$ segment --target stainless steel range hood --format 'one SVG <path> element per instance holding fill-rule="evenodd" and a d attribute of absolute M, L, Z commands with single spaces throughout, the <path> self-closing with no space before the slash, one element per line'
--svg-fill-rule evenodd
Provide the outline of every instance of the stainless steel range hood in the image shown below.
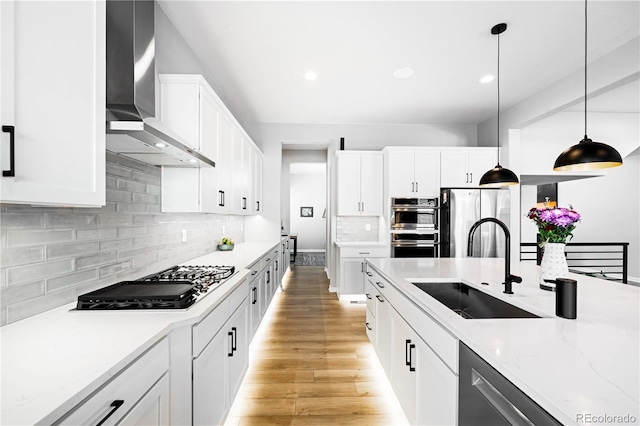
<path fill-rule="evenodd" d="M 154 14 L 155 2 L 147 0 L 108 0 L 106 4 L 107 20 L 106 27 L 107 35 L 106 104 L 107 132 L 106 144 L 108 150 L 154 165 L 190 167 L 215 167 L 215 163 L 192 148 L 183 140 L 155 118 L 155 37 Z"/>

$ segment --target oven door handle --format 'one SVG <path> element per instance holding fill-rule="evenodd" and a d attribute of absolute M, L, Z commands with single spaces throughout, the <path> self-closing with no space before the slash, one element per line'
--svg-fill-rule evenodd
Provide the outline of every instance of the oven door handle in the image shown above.
<path fill-rule="evenodd" d="M 392 247 L 432 247 L 436 246 L 440 244 L 439 242 L 419 243 L 415 242 L 409 242 L 411 241 L 405 242 L 406 241 L 400 242 L 396 241 L 392 243 Z"/>

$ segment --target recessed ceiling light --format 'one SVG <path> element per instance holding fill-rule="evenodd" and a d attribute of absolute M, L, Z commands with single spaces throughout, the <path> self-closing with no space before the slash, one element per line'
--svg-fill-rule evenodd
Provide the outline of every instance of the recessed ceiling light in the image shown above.
<path fill-rule="evenodd" d="M 482 83 L 488 83 L 494 80 L 495 78 L 495 76 L 491 75 L 484 75 L 479 81 Z"/>
<path fill-rule="evenodd" d="M 410 77 L 414 75 L 415 72 L 413 68 L 409 67 L 403 67 L 394 71 L 393 76 L 397 79 L 405 79 Z"/>
<path fill-rule="evenodd" d="M 312 81 L 317 79 L 318 75 L 313 71 L 309 71 L 304 74 L 304 78 L 309 81 Z"/>
<path fill-rule="evenodd" d="M 155 146 L 159 148 L 164 148 L 168 146 L 167 144 L 161 143 L 155 143 Z"/>

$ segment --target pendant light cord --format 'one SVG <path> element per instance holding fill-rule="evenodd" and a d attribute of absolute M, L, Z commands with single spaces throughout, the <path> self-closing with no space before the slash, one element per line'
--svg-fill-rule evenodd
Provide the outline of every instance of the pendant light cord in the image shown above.
<path fill-rule="evenodd" d="M 587 138 L 587 61 L 587 4 L 587 0 L 585 0 L 584 13 L 585 19 L 585 23 L 584 27 L 585 31 L 584 38 L 584 56 L 585 60 L 584 73 L 584 115 L 585 125 L 584 124 L 585 132 L 584 140 L 588 139 Z"/>
<path fill-rule="evenodd" d="M 498 43 L 497 66 L 497 165 L 500 166 L 500 33 L 497 34 Z"/>

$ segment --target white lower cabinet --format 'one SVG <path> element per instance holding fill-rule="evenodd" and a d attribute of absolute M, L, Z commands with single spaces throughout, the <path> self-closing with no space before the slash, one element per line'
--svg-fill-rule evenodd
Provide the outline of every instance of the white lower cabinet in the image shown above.
<path fill-rule="evenodd" d="M 235 396 L 248 366 L 248 339 L 249 333 L 247 316 L 248 314 L 246 288 L 242 284 L 228 299 L 229 303 L 220 305 L 203 321 L 220 309 L 234 312 L 233 313 L 206 346 L 193 360 L 193 421 L 195 425 L 216 425 L 222 423 Z M 194 329 L 194 345 L 196 341 L 195 334 L 202 334 Z M 237 305 L 236 300 L 242 297 L 242 301 Z"/>
<path fill-rule="evenodd" d="M 361 297 L 365 292 L 365 288 L 366 258 L 389 257 L 389 253 L 388 246 L 374 245 L 342 246 L 338 245 L 337 255 L 338 261 L 337 282 L 335 286 L 340 299 L 351 299 Z"/>
<path fill-rule="evenodd" d="M 114 425 L 126 420 L 130 424 L 142 424 L 143 418 L 151 419 L 151 424 L 169 424 L 168 416 L 170 399 L 170 392 L 161 380 L 168 378 L 166 373 L 169 369 L 169 345 L 167 337 L 163 339 L 145 353 L 104 386 L 55 424 L 64 425 Z"/>
<path fill-rule="evenodd" d="M 152 426 L 169 425 L 169 408 L 170 384 L 169 375 L 165 374 L 133 408 L 123 419 L 120 426 Z"/>
<path fill-rule="evenodd" d="M 409 423 L 423 425 L 455 425 L 457 421 L 457 397 L 458 393 L 457 356 L 452 354 L 448 348 L 458 342 L 425 313 L 415 306 L 390 283 L 384 279 L 375 271 L 371 269 L 371 275 L 367 277 L 366 293 L 367 297 L 367 334 L 390 381 Z"/>

